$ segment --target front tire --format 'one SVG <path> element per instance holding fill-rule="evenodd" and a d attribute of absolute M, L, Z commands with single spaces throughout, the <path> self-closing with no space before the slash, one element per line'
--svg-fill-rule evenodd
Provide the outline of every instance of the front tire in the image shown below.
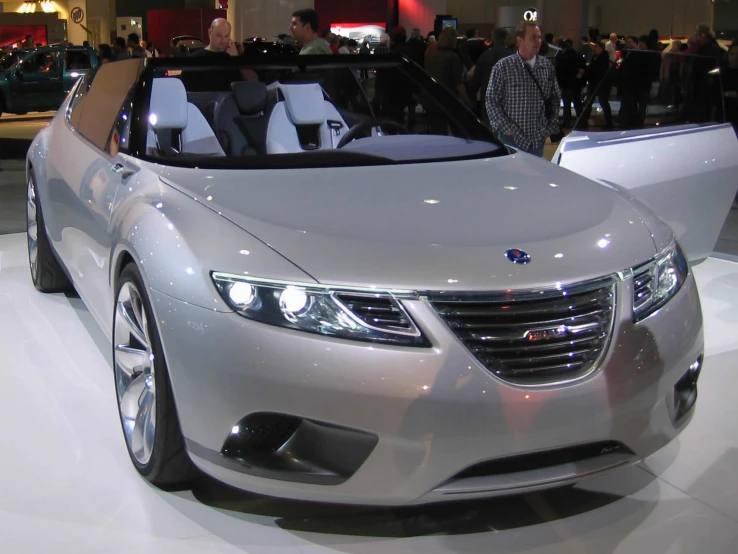
<path fill-rule="evenodd" d="M 140 474 L 155 486 L 167 489 L 185 487 L 198 474 L 186 451 L 161 343 L 151 306 L 139 270 L 132 262 L 124 268 L 117 282 L 113 329 L 113 350 L 115 381 L 120 419 L 130 458 Z"/>
<path fill-rule="evenodd" d="M 35 177 L 31 171 L 28 179 L 27 194 L 27 235 L 29 262 L 32 280 L 36 289 L 44 293 L 63 292 L 71 288 L 71 284 L 53 250 L 45 227 L 43 214 L 36 191 Z"/>

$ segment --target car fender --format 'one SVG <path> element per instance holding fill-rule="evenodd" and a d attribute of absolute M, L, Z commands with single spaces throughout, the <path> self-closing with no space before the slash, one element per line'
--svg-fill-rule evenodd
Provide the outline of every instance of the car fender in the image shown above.
<path fill-rule="evenodd" d="M 51 126 L 49 125 L 38 132 L 32 141 L 26 155 L 26 180 L 30 178 L 31 167 L 33 168 L 37 189 L 43 189 L 45 193 L 47 179 L 46 178 L 46 153 L 48 149 Z"/>
<path fill-rule="evenodd" d="M 109 268 L 111 291 L 126 259 L 132 259 L 140 269 L 146 286 L 179 300 L 211 310 L 228 312 L 232 311 L 219 295 L 211 280 L 211 272 L 216 271 L 261 277 L 279 276 L 284 280 L 314 283 L 312 278 L 271 248 L 212 210 L 180 192 L 157 181 L 146 193 L 125 197 L 115 208 L 111 224 L 114 241 Z"/>
<path fill-rule="evenodd" d="M 37 190 L 41 195 L 42 201 L 46 199 L 46 165 L 47 153 L 51 138 L 52 132 L 66 132 L 72 128 L 65 129 L 65 120 L 67 116 L 67 111 L 75 86 L 65 98 L 65 99 L 48 125 L 38 132 L 32 141 L 26 156 L 26 163 L 27 179 L 30 175 L 30 168 L 32 165 L 36 179 Z"/>
<path fill-rule="evenodd" d="M 644 224 L 651 233 L 657 253 L 661 251 L 670 245 L 675 239 L 674 231 L 655 211 L 631 193 L 629 189 L 616 184 L 607 182 L 605 184 L 615 190 L 619 195 L 630 203 L 638 212 Z"/>
<path fill-rule="evenodd" d="M 616 192 L 621 198 L 632 206 L 637 212 L 643 224 L 650 231 L 657 253 L 670 245 L 674 239 L 674 233 L 670 226 L 661 219 L 655 211 L 632 194 L 630 190 L 615 183 L 600 180 L 596 182 L 609 188 Z"/>

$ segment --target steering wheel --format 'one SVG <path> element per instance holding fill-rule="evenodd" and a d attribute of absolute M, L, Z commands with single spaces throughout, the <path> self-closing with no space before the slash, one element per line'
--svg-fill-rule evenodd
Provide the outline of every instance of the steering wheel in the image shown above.
<path fill-rule="evenodd" d="M 336 147 L 338 149 L 343 148 L 345 145 L 354 140 L 361 134 L 375 127 L 385 128 L 393 128 L 398 130 L 402 134 L 411 134 L 408 128 L 402 124 L 390 119 L 371 119 L 369 120 L 361 121 L 349 129 L 349 130 L 341 139 Z"/>

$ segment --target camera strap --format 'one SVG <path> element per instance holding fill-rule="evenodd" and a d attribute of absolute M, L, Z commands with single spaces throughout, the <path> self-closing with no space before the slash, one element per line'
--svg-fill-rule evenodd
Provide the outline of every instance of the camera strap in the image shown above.
<path fill-rule="evenodd" d="M 546 108 L 548 99 L 544 93 L 542 88 L 529 65 L 524 61 L 523 64 L 525 69 L 528 73 L 536 85 L 544 102 L 544 112 L 548 118 L 548 109 Z"/>

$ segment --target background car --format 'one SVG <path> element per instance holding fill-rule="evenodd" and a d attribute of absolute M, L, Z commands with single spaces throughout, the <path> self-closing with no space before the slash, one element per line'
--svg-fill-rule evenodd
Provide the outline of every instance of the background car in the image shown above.
<path fill-rule="evenodd" d="M 81 79 L 49 127 L 37 136 L 28 155 L 28 247 L 32 279 L 37 289 L 49 292 L 75 288 L 111 342 L 115 385 L 122 430 L 132 463 L 144 478 L 158 486 L 182 485 L 201 470 L 233 486 L 279 497 L 344 503 L 402 505 L 520 493 L 560 486 L 645 458 L 677 436 L 692 417 L 704 349 L 700 302 L 689 262 L 701 257 L 706 219 L 719 220 L 735 191 L 738 144 L 730 126 L 711 125 L 660 132 L 624 132 L 604 140 L 566 140 L 552 163 L 506 148 L 454 95 L 405 58 L 354 55 L 220 60 L 176 59 L 128 60 L 106 65 Z M 199 107 L 216 102 L 211 123 Z M 665 208 L 687 206 L 683 220 Z M 679 152 L 668 168 L 662 157 Z M 678 235 L 655 214 L 661 212 Z"/>
<path fill-rule="evenodd" d="M 19 57 L 10 69 L 0 73 L 0 113 L 24 114 L 30 111 L 45 111 L 57 109 L 79 78 L 97 66 L 99 62 L 96 52 L 91 48 L 62 45 L 60 46 L 48 46 L 29 51 Z"/>
<path fill-rule="evenodd" d="M 171 41 L 172 51 L 180 55 L 189 55 L 196 51 L 205 47 L 201 38 L 189 35 L 182 35 L 172 38 Z"/>
<path fill-rule="evenodd" d="M 243 42 L 244 56 L 265 55 L 283 56 L 287 57 L 299 55 L 299 49 L 293 44 L 281 40 L 271 41 L 258 37 L 254 37 Z"/>

